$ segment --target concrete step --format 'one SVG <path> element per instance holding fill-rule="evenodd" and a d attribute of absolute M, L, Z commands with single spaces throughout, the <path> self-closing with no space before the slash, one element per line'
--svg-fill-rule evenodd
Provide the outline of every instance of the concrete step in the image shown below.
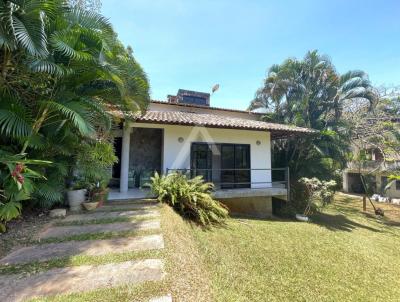
<path fill-rule="evenodd" d="M 132 199 L 114 200 L 107 200 L 105 203 L 104 201 L 104 205 L 128 205 L 132 204 L 151 205 L 157 204 L 159 203 L 156 199 L 150 198 L 148 199 Z"/>
<path fill-rule="evenodd" d="M 155 210 L 147 209 L 139 209 L 132 211 L 121 211 L 105 212 L 107 211 L 100 212 L 96 212 L 84 214 L 77 214 L 69 215 L 64 219 L 60 222 L 66 222 L 85 221 L 89 221 L 105 219 L 126 218 L 134 218 L 139 216 L 142 217 L 156 217 L 160 216 L 159 211 Z"/>
<path fill-rule="evenodd" d="M 131 261 L 95 266 L 90 265 L 52 269 L 48 271 L 26 276 L 20 275 L 6 275 L 0 276 L 0 301 L 5 302 L 17 302 L 37 297 L 91 291 L 99 288 L 114 287 L 129 284 L 139 284 L 146 281 L 158 281 L 162 280 L 165 274 L 163 261 L 159 259 L 145 259 L 147 260 Z"/>
<path fill-rule="evenodd" d="M 145 210 L 156 209 L 160 207 L 160 204 L 156 203 L 122 203 L 118 204 L 107 203 L 101 207 L 94 210 L 93 212 L 115 211 L 119 211 L 138 210 Z"/>
<path fill-rule="evenodd" d="M 72 241 L 29 246 L 18 249 L 0 260 L 0 264 L 5 265 L 12 265 L 33 262 L 40 262 L 52 260 L 58 258 L 70 257 L 78 255 L 93 256 L 97 256 L 109 254 L 125 253 L 126 252 L 160 249 L 164 248 L 164 241 L 162 235 L 149 235 L 147 236 L 117 238 L 102 240 Z"/>
<path fill-rule="evenodd" d="M 87 234 L 101 233 L 108 232 L 117 232 L 133 230 L 152 230 L 160 228 L 160 220 L 144 220 L 146 221 L 128 222 L 115 223 L 101 224 L 94 224 L 71 226 L 60 226 L 50 227 L 39 234 L 39 239 L 58 238 L 67 237 L 76 235 Z"/>

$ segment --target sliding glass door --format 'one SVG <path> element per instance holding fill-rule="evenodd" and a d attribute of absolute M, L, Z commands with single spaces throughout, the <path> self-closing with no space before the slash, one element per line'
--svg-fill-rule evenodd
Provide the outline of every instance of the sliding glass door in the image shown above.
<path fill-rule="evenodd" d="M 205 144 L 198 143 L 192 144 L 191 153 L 191 168 L 192 172 L 191 175 L 192 177 L 202 175 L 205 181 L 212 181 L 212 152 L 209 144 Z"/>
<path fill-rule="evenodd" d="M 217 187 L 226 188 L 249 188 L 251 180 L 250 165 L 250 145 L 234 144 L 217 144 L 193 143 L 191 151 L 191 162 L 192 176 L 197 175 L 203 175 L 205 180 L 214 182 Z"/>
<path fill-rule="evenodd" d="M 249 188 L 251 180 L 250 173 L 250 145 L 228 144 L 221 144 L 221 188 Z"/>

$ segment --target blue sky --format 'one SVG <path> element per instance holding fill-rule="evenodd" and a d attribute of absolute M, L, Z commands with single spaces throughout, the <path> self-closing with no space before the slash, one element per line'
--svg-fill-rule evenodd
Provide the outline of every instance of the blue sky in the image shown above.
<path fill-rule="evenodd" d="M 278 63 L 289 57 L 301 58 L 308 50 L 317 49 L 322 53 L 329 55 L 340 73 L 353 69 L 361 69 L 367 72 L 374 85 L 400 85 L 400 1 L 396 0 L 375 1 L 337 0 L 303 0 L 248 1 L 230 0 L 103 0 L 102 13 L 110 19 L 124 44 L 133 46 L 135 57 L 142 65 L 149 77 L 151 86 L 151 95 L 153 99 L 165 100 L 167 94 L 175 94 L 179 88 L 208 92 L 215 83 L 220 84 L 220 89 L 211 97 L 211 104 L 215 106 L 242 109 L 246 108 L 260 86 L 268 68 L 273 64 Z"/>

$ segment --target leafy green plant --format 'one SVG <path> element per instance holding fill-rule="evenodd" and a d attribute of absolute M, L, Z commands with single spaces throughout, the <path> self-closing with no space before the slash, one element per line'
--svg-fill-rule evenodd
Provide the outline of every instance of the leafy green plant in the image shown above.
<path fill-rule="evenodd" d="M 172 207 L 183 216 L 193 220 L 198 223 L 204 226 L 208 226 L 214 224 L 221 224 L 228 215 L 228 211 L 227 208 L 217 201 L 212 198 L 210 194 L 213 188 L 213 183 L 204 182 L 202 175 L 188 180 L 186 176 L 179 173 L 173 173 L 161 176 L 156 172 L 152 178 L 151 189 L 153 193 L 157 196 L 158 201 L 169 204 Z"/>
<path fill-rule="evenodd" d="M 334 196 L 335 192 L 334 188 L 336 187 L 336 183 L 334 180 L 326 181 L 321 181 L 317 178 L 306 178 L 304 177 L 299 180 L 299 183 L 303 184 L 306 190 L 307 196 L 306 195 L 307 205 L 304 211 L 304 215 L 309 215 L 321 209 L 333 201 Z"/>
<path fill-rule="evenodd" d="M 23 157 L 25 156 L 20 154 L 14 155 L 10 154 L 0 150 L 0 232 L 5 232 L 7 222 L 18 217 L 21 213 L 22 206 L 21 201 L 30 199 L 34 189 L 34 184 L 33 180 L 43 178 L 40 174 L 28 167 L 29 164 L 47 164 L 51 162 L 32 160 L 28 160 Z"/>
<path fill-rule="evenodd" d="M 149 99 L 149 85 L 146 74 L 134 57 L 131 48 L 124 46 L 119 40 L 108 19 L 96 11 L 90 10 L 84 5 L 73 6 L 70 1 L 46 0 L 1 0 L 0 5 L 0 137 L 0 150 L 9 150 L 13 153 L 26 153 L 31 158 L 50 160 L 55 164 L 40 169 L 40 173 L 47 177 L 35 181 L 35 191 L 30 195 L 37 206 L 49 208 L 63 200 L 65 187 L 69 185 L 82 142 L 101 140 L 108 136 L 114 122 L 120 122 L 110 112 L 111 107 L 123 113 L 140 111 L 146 109 Z M 105 181 L 99 183 L 102 187 L 108 181 L 103 173 Z"/>
<path fill-rule="evenodd" d="M 110 169 L 111 169 L 113 164 L 117 162 L 118 160 L 117 156 L 115 155 L 113 146 L 110 142 L 104 141 L 99 141 L 95 142 L 89 142 L 82 144 L 78 151 L 76 166 L 78 174 L 87 184 L 98 187 L 106 188 L 111 177 Z"/>

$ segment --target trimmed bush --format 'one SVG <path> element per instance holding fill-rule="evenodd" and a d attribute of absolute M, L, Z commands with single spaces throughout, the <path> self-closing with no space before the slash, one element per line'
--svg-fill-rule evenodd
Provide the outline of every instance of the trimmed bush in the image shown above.
<path fill-rule="evenodd" d="M 173 173 L 161 176 L 157 172 L 152 178 L 151 190 L 157 197 L 158 201 L 169 204 L 172 207 L 181 215 L 194 221 L 204 226 L 208 226 L 214 224 L 221 224 L 226 217 L 228 217 L 228 212 L 227 208 L 217 201 L 212 198 L 210 194 L 213 188 L 213 183 L 204 182 L 202 175 L 188 180 L 186 176 L 179 173 Z"/>

